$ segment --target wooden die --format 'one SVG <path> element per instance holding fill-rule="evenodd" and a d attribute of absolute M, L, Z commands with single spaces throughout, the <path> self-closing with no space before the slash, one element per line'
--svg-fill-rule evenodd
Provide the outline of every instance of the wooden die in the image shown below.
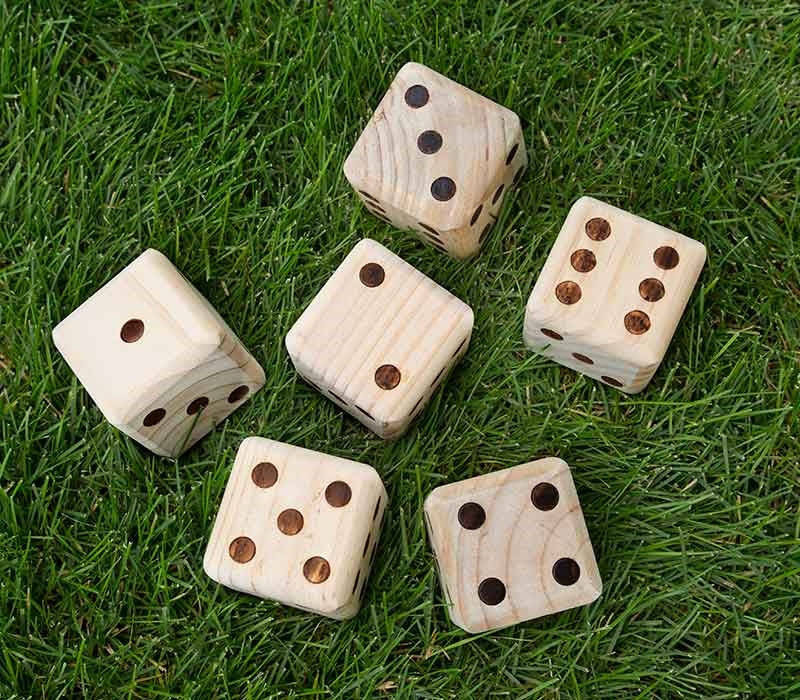
<path fill-rule="evenodd" d="M 427 526 L 450 616 L 454 624 L 471 633 L 497 629 L 592 602 L 602 593 L 602 583 L 569 468 L 562 459 L 546 458 L 518 466 L 438 487 L 427 498 L 424 505 Z"/>
<path fill-rule="evenodd" d="M 379 218 L 397 227 L 415 230 L 423 240 L 457 258 L 466 258 L 477 253 L 497 217 L 505 194 L 522 176 L 527 160 L 520 120 L 515 113 L 418 63 L 407 63 L 399 71 L 344 164 L 345 175 L 368 209 Z"/>
<path fill-rule="evenodd" d="M 159 455 L 175 457 L 196 442 L 264 384 L 264 372 L 215 310 L 203 297 L 159 251 L 148 249 L 54 328 L 53 339 L 58 349 L 108 421 L 125 433 Z"/>
<path fill-rule="evenodd" d="M 423 408 L 450 368 L 455 365 L 467 350 L 473 325 L 473 313 L 470 307 L 374 240 L 364 239 L 354 247 L 287 334 L 286 346 L 295 368 L 306 381 L 381 437 L 390 439 L 400 436 Z"/>
<path fill-rule="evenodd" d="M 592 198 L 583 196 L 572 207 L 531 293 L 525 312 L 524 340 L 529 347 L 564 365 L 632 394 L 645 388 L 661 363 L 705 262 L 707 250 L 701 243 L 664 227 Z"/>
<path fill-rule="evenodd" d="M 238 591 L 269 599 L 336 619 L 348 619 L 358 612 L 366 582 L 375 557 L 382 519 L 387 503 L 386 491 L 376 471 L 367 465 L 259 437 L 249 437 L 242 442 L 223 496 L 204 557 L 204 571 L 215 581 Z"/>

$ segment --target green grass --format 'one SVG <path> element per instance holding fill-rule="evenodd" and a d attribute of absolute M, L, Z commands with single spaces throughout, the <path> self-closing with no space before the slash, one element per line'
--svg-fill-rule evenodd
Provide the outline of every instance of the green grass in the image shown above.
<path fill-rule="evenodd" d="M 0 371 L 0 698 L 114 697 L 525 698 L 800 698 L 800 447 L 800 44 L 800 5 L 775 2 L 562 2 L 285 2 L 125 2 L 109 0 L 0 3 Z M 107 425 L 51 343 L 50 331 L 57 322 L 149 245 L 164 251 L 224 315 L 268 373 L 266 389 L 176 463 L 155 457 Z M 374 464 L 387 484 L 392 502 L 363 611 L 353 621 L 337 623 L 218 587 L 203 574 L 201 554 L 239 442 L 254 433 Z M 478 259 L 460 264 L 388 228 L 359 207 L 340 171 L 344 158 L 393 75 L 405 60 L 419 60 L 520 113 L 532 165 Z M 646 392 L 630 398 L 525 351 L 521 336 L 523 305 L 572 200 L 589 193 L 695 237 L 708 245 L 709 261 L 661 369 Z M 349 248 L 363 235 L 376 238 L 475 307 L 477 327 L 466 359 L 404 438 L 385 445 L 296 378 L 282 344 L 285 333 Z M 572 465 L 606 590 L 596 604 L 480 637 L 465 636 L 446 617 L 422 523 L 421 501 L 434 486 L 553 453 Z"/>

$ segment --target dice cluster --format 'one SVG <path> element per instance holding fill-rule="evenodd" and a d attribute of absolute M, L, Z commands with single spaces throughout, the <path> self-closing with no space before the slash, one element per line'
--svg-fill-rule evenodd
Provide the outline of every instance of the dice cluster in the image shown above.
<path fill-rule="evenodd" d="M 108 421 L 156 453 L 176 458 L 263 386 L 263 370 L 216 311 L 161 253 L 147 250 L 53 329 L 55 343 Z M 388 494 L 374 467 L 258 437 L 249 437 L 240 445 L 202 562 L 210 578 L 231 588 L 342 620 L 356 615 L 375 556 Z M 526 345 L 560 363 L 630 394 L 644 389 L 660 364 L 705 262 L 706 250 L 699 242 L 588 196 L 573 204 L 534 286 L 526 308 L 523 333 Z M 416 232 L 426 243 L 459 259 L 477 254 L 497 218 L 505 196 L 522 178 L 528 159 L 518 115 L 421 65 L 409 62 L 399 72 L 344 164 L 344 172 L 368 210 L 386 223 Z M 383 439 L 400 438 L 469 347 L 474 319 L 472 308 L 377 242 L 365 239 L 356 244 L 285 336 L 286 349 L 300 377 Z M 425 519 L 451 620 L 470 633 L 496 629 L 591 602 L 601 594 L 602 583 L 568 464 L 552 457 L 438 487 L 424 500 Z"/>

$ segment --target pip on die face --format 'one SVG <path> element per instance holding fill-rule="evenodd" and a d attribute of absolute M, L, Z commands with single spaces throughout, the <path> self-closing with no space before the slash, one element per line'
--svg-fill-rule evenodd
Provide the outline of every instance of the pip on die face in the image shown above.
<path fill-rule="evenodd" d="M 160 252 L 149 248 L 53 329 L 53 339 L 58 349 L 109 422 L 157 454 L 175 457 L 196 442 L 264 384 L 264 372 L 219 315 L 205 299 Z"/>
<path fill-rule="evenodd" d="M 384 439 L 398 438 L 421 411 L 448 372 L 467 351 L 473 325 L 473 313 L 470 307 L 374 240 L 364 239 L 353 248 L 287 334 L 286 346 L 295 368 L 306 381 Z"/>
<path fill-rule="evenodd" d="M 561 364 L 600 380 L 627 393 L 636 393 L 645 388 L 659 367 L 706 260 L 706 248 L 698 241 L 590 197 L 583 197 L 572 206 L 527 303 L 523 337 L 528 346 Z"/>
<path fill-rule="evenodd" d="M 504 195 L 521 177 L 528 162 L 519 118 L 515 113 L 420 64 L 407 62 L 399 71 L 344 164 L 345 175 L 371 213 L 390 224 L 415 230 L 424 241 L 457 258 L 467 258 L 477 253 L 498 216 Z"/>
<path fill-rule="evenodd" d="M 382 519 L 387 503 L 387 494 L 379 476 L 371 466 L 262 438 L 250 437 L 241 444 L 216 518 L 204 558 L 204 569 L 213 580 L 233 589 L 338 619 L 348 619 L 358 612 L 366 583 L 376 552 Z"/>
<path fill-rule="evenodd" d="M 590 603 L 599 597 L 602 591 L 601 580 L 569 467 L 562 459 L 547 458 L 439 487 L 426 498 L 424 506 L 427 527 L 452 623 L 471 633 L 489 631 Z"/>

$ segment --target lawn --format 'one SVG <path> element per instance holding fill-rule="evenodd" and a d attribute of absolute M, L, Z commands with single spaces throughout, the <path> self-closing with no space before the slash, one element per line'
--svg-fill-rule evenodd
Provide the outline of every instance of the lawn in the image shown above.
<path fill-rule="evenodd" d="M 800 4 L 772 2 L 542 2 L 219 2 L 9 1 L 0 4 L 0 373 L 0 698 L 381 698 L 800 698 L 800 45 Z M 148 246 L 162 250 L 215 305 L 267 371 L 266 388 L 177 462 L 155 457 L 108 425 L 51 343 L 52 326 Z M 255 434 L 373 464 L 386 482 L 391 504 L 362 612 L 341 624 L 221 588 L 202 573 L 203 550 L 238 443 Z M 645 393 L 629 397 L 526 351 L 521 340 L 524 303 L 571 203 L 582 194 L 593 195 L 705 242 L 709 260 L 660 370 Z M 359 205 L 342 174 L 342 162 L 394 74 L 407 59 L 422 62 L 521 114 L 531 165 L 478 258 L 454 261 L 372 217 Z M 469 353 L 406 436 L 385 444 L 297 378 L 282 344 L 285 333 L 352 245 L 363 236 L 375 238 L 473 306 L 477 322 Z M 596 604 L 474 638 L 448 621 L 424 530 L 421 501 L 435 486 L 550 454 L 570 462 L 606 589 Z"/>

